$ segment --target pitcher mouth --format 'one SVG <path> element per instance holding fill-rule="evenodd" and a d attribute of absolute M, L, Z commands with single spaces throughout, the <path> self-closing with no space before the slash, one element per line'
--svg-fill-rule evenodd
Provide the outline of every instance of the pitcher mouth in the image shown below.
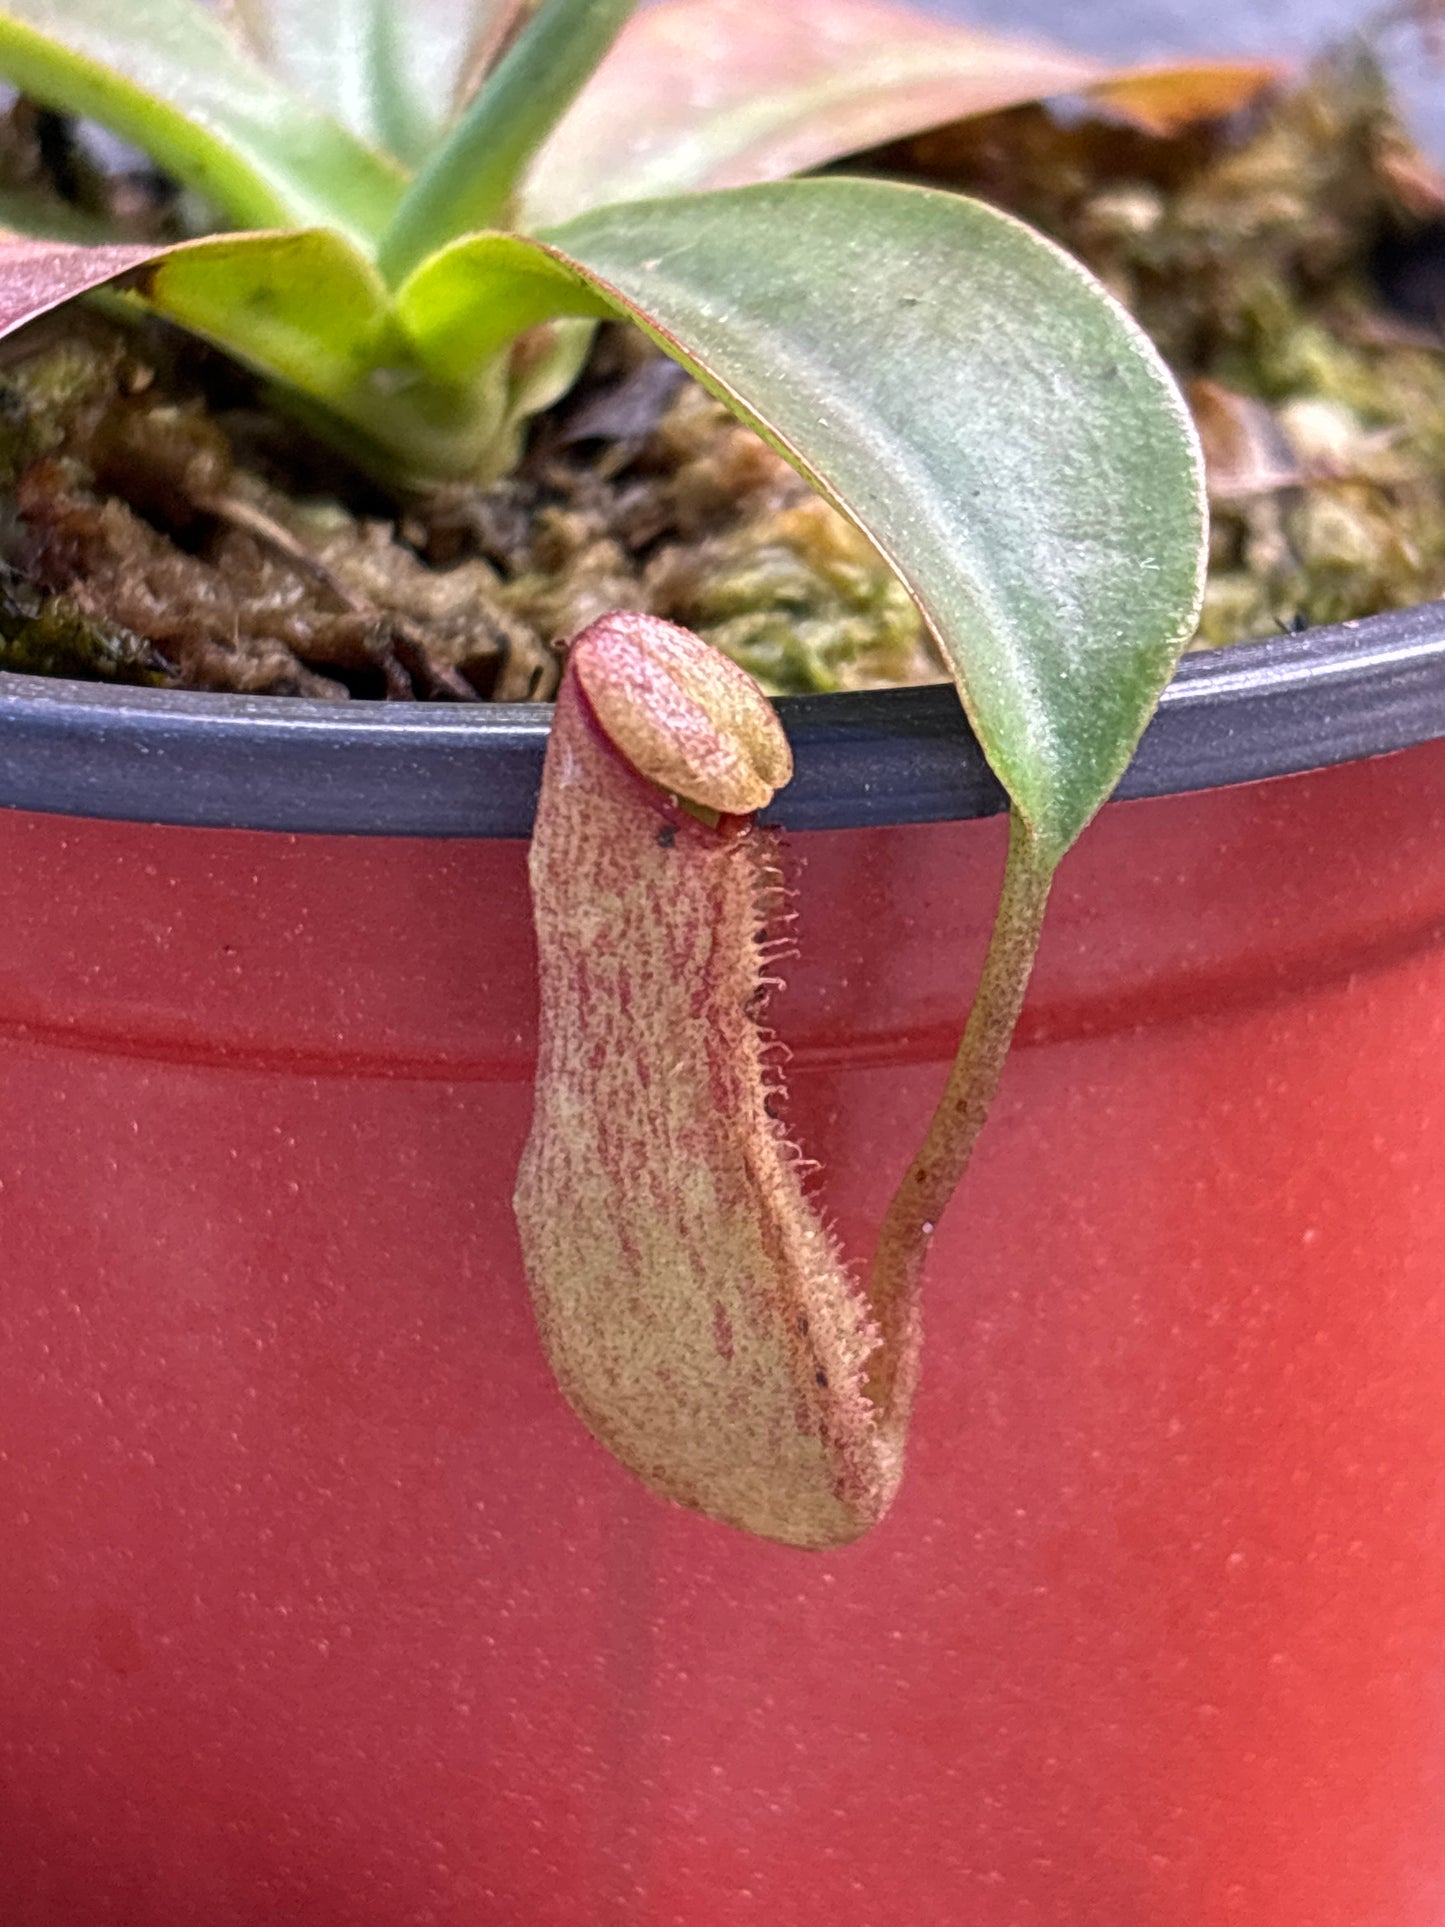
<path fill-rule="evenodd" d="M 520 838 L 530 833 L 551 707 L 501 704 L 479 709 L 170 692 L 0 673 L 0 808 L 181 826 L 380 836 Z M 1186 657 L 1116 794 L 1121 799 L 1160 796 L 1260 780 L 1403 749 L 1445 735 L 1445 601 Z M 766 818 L 796 831 L 957 820 L 998 814 L 1006 805 L 948 685 L 784 699 L 777 704 L 794 752 L 797 775 Z"/>

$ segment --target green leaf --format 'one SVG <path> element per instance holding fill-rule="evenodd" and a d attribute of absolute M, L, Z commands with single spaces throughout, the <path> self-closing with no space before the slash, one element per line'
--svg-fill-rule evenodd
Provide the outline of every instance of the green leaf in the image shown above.
<path fill-rule="evenodd" d="M 384 285 L 370 261 L 328 229 L 285 233 L 224 236 L 183 245 L 161 256 L 144 277 L 138 292 L 151 308 L 229 351 L 284 386 L 292 408 L 364 466 L 398 484 L 421 484 L 476 475 L 500 446 L 515 448 L 518 433 L 509 427 L 508 360 L 504 353 L 470 365 L 455 383 L 421 365 L 393 317 Z"/>
<path fill-rule="evenodd" d="M 201 192 L 240 226 L 329 225 L 366 244 L 384 227 L 405 183 L 399 169 L 269 76 L 212 15 L 192 0 L 8 0 L 0 9 L 0 76 L 48 106 L 92 117 L 147 151 L 162 167 Z"/>
<path fill-rule="evenodd" d="M 487 482 L 506 472 L 516 459 L 528 417 L 561 397 L 581 370 L 592 335 L 591 321 L 616 316 L 617 303 L 561 269 L 551 257 L 521 236 L 493 234 L 469 237 L 431 257 L 393 296 L 393 320 L 429 381 L 460 394 L 491 378 L 501 385 L 487 391 L 498 411 L 484 444 L 474 433 L 459 441 L 444 473 L 459 474 L 467 463 L 471 477 Z"/>
<path fill-rule="evenodd" d="M 549 253 L 522 236 L 487 234 L 467 237 L 431 257 L 395 292 L 395 315 L 424 365 L 440 380 L 463 381 L 476 366 L 501 353 L 525 330 L 561 315 L 609 318 L 618 312 L 617 302 L 561 267 Z"/>
<path fill-rule="evenodd" d="M 387 280 L 396 284 L 429 253 L 469 230 L 513 227 L 517 186 L 537 151 L 595 69 L 637 4 L 637 0 L 541 0 L 467 107 L 458 123 L 412 184 L 382 240 L 378 258 Z"/>
<path fill-rule="evenodd" d="M 463 93 L 513 20 L 522 0 L 348 0 L 232 0 L 231 13 L 259 60 L 297 92 L 330 113 L 359 138 L 415 167 L 439 141 Z"/>
<path fill-rule="evenodd" d="M 349 411 L 382 349 L 388 324 L 386 293 L 371 262 L 329 229 L 219 236 L 179 247 L 155 262 L 138 290 L 152 308 L 326 405 Z"/>
<path fill-rule="evenodd" d="M 1142 331 L 1078 264 L 1015 220 L 965 198 L 881 182 L 818 179 L 601 209 L 538 238 L 474 236 L 426 262 L 399 293 L 396 312 L 422 359 L 456 370 L 500 328 L 545 312 L 595 315 L 600 294 L 643 327 L 854 519 L 898 571 L 948 653 L 972 727 L 1046 861 L 1056 861 L 1113 789 L 1194 625 L 1202 588 L 1205 516 L 1199 447 L 1177 389 Z"/>

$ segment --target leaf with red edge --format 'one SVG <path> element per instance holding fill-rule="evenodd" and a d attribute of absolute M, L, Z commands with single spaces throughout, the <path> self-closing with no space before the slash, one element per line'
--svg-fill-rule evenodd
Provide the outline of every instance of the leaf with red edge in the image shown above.
<path fill-rule="evenodd" d="M 263 372 L 344 413 L 354 390 L 364 381 L 387 318 L 385 291 L 370 262 L 341 237 L 328 229 L 223 234 L 163 246 L 122 244 L 90 246 L 0 233 L 0 336 L 70 300 L 132 275 L 149 307 L 219 344 Z"/>
<path fill-rule="evenodd" d="M 1147 68 L 1096 83 L 1087 90 L 1090 99 L 1150 134 L 1166 136 L 1197 122 L 1222 118 L 1240 109 L 1282 76 L 1283 69 L 1276 63 L 1212 61 Z"/>
<path fill-rule="evenodd" d="M 1228 111 L 1246 102 L 1279 74 L 1271 63 L 1190 64 L 1176 69 L 1122 69 L 1043 43 L 959 26 L 883 0 L 816 0 L 796 8 L 770 0 L 665 0 L 637 14 L 534 163 L 523 196 L 525 227 L 545 225 L 609 203 L 705 187 L 728 187 L 775 179 L 960 119 L 1058 95 L 1106 89 L 1111 110 L 1150 128 Z"/>
<path fill-rule="evenodd" d="M 387 385 L 374 380 L 377 358 L 388 346 L 386 292 L 371 263 L 338 234 L 326 229 L 221 234 L 166 246 L 124 245 L 85 246 L 0 234 L 0 336 L 80 295 L 130 276 L 146 306 L 226 349 L 263 375 L 330 412 L 334 435 L 371 444 L 390 438 L 405 447 L 424 474 L 440 456 L 433 444 L 439 437 L 446 451 L 468 427 L 465 392 L 449 392 L 441 429 L 432 429 L 425 409 L 412 409 L 401 428 L 389 421 Z M 499 404 L 478 397 L 489 427 Z"/>
<path fill-rule="evenodd" d="M 77 297 L 100 287 L 159 258 L 169 249 L 133 244 L 89 246 L 0 232 L 0 337 Z"/>
<path fill-rule="evenodd" d="M 774 179 L 955 117 L 1085 85 L 1101 71 L 1095 61 L 956 26 L 880 0 L 829 0 L 826 6 L 794 9 L 771 0 L 668 0 L 635 16 L 539 156 L 524 190 L 526 224 L 553 222 L 602 204 L 682 190 Z"/>

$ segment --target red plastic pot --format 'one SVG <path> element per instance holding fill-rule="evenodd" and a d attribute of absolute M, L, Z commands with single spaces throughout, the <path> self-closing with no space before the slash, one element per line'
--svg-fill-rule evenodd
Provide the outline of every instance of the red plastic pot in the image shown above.
<path fill-rule="evenodd" d="M 1132 774 L 1133 791 L 1222 787 L 1111 805 L 1065 868 L 1021 1038 L 975 1169 L 936 1243 L 924 1378 L 903 1498 L 875 1536 L 827 1557 L 761 1545 L 656 1501 L 589 1440 L 550 1384 L 532 1328 L 507 1199 L 527 1122 L 534 1002 L 522 841 L 460 832 L 523 826 L 543 718 L 374 715 L 1 681 L 0 860 L 0 1918 L 7 1927 L 812 1927 L 1439 1927 L 1445 1907 L 1445 746 L 1445 637 L 1436 611 L 1191 664 Z M 950 1054 L 981 950 L 1001 856 L 1001 828 L 946 691 L 795 708 L 801 823 L 790 842 L 802 948 L 775 1014 L 792 1049 L 793 1116 L 846 1242 L 861 1254 Z"/>

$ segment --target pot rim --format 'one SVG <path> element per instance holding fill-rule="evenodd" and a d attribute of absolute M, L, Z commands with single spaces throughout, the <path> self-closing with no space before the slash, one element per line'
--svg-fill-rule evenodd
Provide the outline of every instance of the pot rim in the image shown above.
<path fill-rule="evenodd" d="M 551 710 L 549 705 L 442 706 L 203 694 L 66 681 L 0 672 L 0 807 L 162 825 L 373 836 L 515 838 L 530 832 Z M 1116 793 L 1122 799 L 1177 794 L 1285 775 L 1397 750 L 1445 735 L 1445 600 L 1375 617 L 1186 656 Z M 796 778 L 767 816 L 790 829 L 812 830 L 966 819 L 999 813 L 1006 803 L 947 684 L 876 692 L 780 699 L 778 706 L 796 757 Z"/>

